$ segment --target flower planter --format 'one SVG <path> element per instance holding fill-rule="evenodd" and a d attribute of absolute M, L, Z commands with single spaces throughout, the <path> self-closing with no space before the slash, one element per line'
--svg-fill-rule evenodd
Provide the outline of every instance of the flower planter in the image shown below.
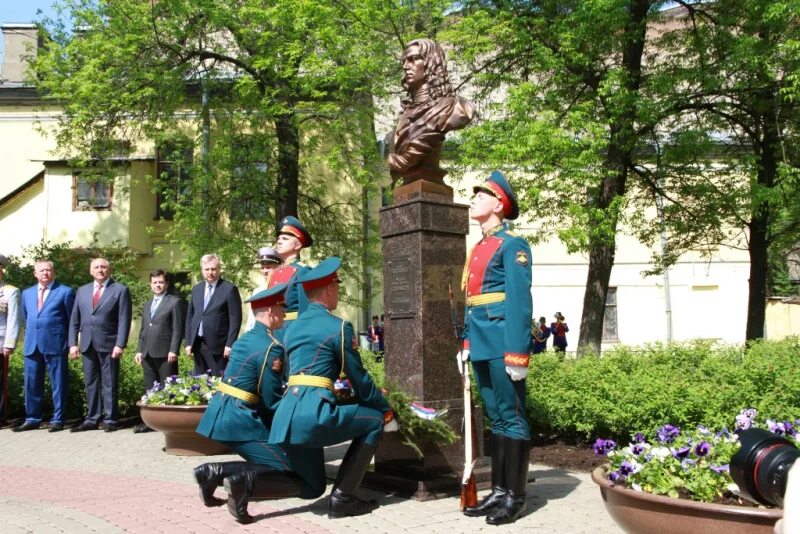
<path fill-rule="evenodd" d="M 615 522 L 626 532 L 641 534 L 683 534 L 691 532 L 701 532 L 705 534 L 772 534 L 775 522 L 782 517 L 782 510 L 716 504 L 666 497 L 629 489 L 623 486 L 614 484 L 606 479 L 607 466 L 601 466 L 592 471 L 592 480 L 599 486 L 607 511 Z"/>
<path fill-rule="evenodd" d="M 194 456 L 224 454 L 230 452 L 224 445 L 200 435 L 194 432 L 206 409 L 207 405 L 193 406 L 171 405 L 146 405 L 138 403 L 142 420 L 147 426 L 164 434 L 165 440 L 165 450 L 168 454 Z"/>

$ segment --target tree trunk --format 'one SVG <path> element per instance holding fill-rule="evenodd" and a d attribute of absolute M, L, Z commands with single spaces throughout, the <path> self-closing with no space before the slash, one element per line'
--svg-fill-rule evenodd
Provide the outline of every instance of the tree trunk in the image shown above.
<path fill-rule="evenodd" d="M 633 134 L 636 118 L 636 105 L 633 95 L 637 95 L 641 84 L 641 67 L 646 31 L 646 17 L 651 3 L 646 0 L 634 0 L 629 7 L 629 21 L 625 29 L 622 63 L 627 74 L 625 89 L 629 93 L 627 105 L 619 115 L 611 114 L 610 138 L 605 167 L 611 173 L 603 180 L 596 206 L 605 213 L 606 220 L 594 223 L 607 225 L 610 230 L 610 235 L 591 236 L 590 255 L 578 344 L 578 353 L 594 352 L 599 353 L 601 347 L 605 306 L 611 271 L 614 264 L 617 223 L 618 217 L 614 200 L 625 194 L 627 175 L 636 140 Z"/>
<path fill-rule="evenodd" d="M 275 202 L 275 208 L 276 226 L 286 215 L 298 216 L 299 161 L 299 131 L 294 113 L 288 113 L 276 119 L 276 133 L 278 141 L 278 172 Z"/>
<path fill-rule="evenodd" d="M 749 286 L 746 332 L 746 341 L 764 338 L 765 310 L 767 291 L 769 234 L 771 207 L 766 199 L 752 204 L 750 221 L 748 225 L 750 234 L 748 248 L 750 259 Z M 757 181 L 758 187 L 770 189 L 774 187 L 777 174 L 776 154 L 780 147 L 780 138 L 774 118 L 774 105 L 768 104 L 761 122 L 764 127 L 764 137 L 756 151 L 758 160 Z M 771 103 L 775 100 L 772 96 L 763 101 Z M 764 195 L 753 195 L 754 198 L 763 198 Z"/>

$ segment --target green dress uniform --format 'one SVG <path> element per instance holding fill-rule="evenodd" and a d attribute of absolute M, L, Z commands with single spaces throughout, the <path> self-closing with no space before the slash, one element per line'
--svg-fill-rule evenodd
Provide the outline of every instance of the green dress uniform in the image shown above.
<path fill-rule="evenodd" d="M 524 514 L 529 460 L 529 429 L 526 413 L 526 386 L 525 381 L 532 343 L 531 251 L 527 242 L 509 230 L 507 224 L 501 223 L 487 231 L 468 256 L 462 281 L 467 303 L 462 349 L 470 351 L 470 358 L 483 404 L 491 421 L 492 441 L 492 492 L 475 507 L 467 507 L 463 512 L 469 516 L 486 516 L 486 522 L 493 525 L 512 523 Z M 515 195 L 505 177 L 495 170 L 483 184 L 474 188 L 475 193 L 484 192 L 496 197 L 500 201 L 505 219 L 515 219 L 519 213 Z"/>
<path fill-rule="evenodd" d="M 333 315 L 323 304 L 313 302 L 297 320 L 286 337 L 286 346 L 289 356 L 289 384 L 284 397 L 277 409 L 268 441 L 273 444 L 299 445 L 305 447 L 324 447 L 363 436 L 365 444 L 375 445 L 383 430 L 385 414 L 391 413 L 391 408 L 364 368 L 357 350 L 357 340 L 351 323 Z M 332 386 L 343 369 L 358 400 L 357 404 L 339 404 Z"/>
<path fill-rule="evenodd" d="M 377 507 L 377 502 L 359 499 L 356 494 L 387 423 L 395 427 L 394 415 L 388 403 L 365 370 L 357 350 L 357 340 L 351 324 L 331 314 L 327 306 L 335 307 L 338 302 L 338 291 L 329 286 L 339 282 L 336 272 L 341 264 L 340 258 L 332 257 L 325 260 L 298 280 L 309 293 L 312 301 L 286 334 L 286 345 L 289 356 L 289 378 L 287 390 L 276 411 L 268 443 L 284 446 L 321 447 L 352 440 L 339 468 L 329 501 L 328 518 L 335 518 L 368 514 Z M 356 403 L 341 403 L 335 393 L 334 382 L 345 373 L 356 397 Z"/>
<path fill-rule="evenodd" d="M 222 381 L 196 429 L 197 433 L 224 444 L 250 462 L 270 467 L 276 471 L 292 471 L 298 474 L 303 482 L 302 497 L 315 499 L 325 491 L 324 459 L 322 449 L 303 449 L 289 448 L 285 451 L 278 446 L 269 444 L 270 426 L 283 391 L 283 370 L 285 359 L 283 347 L 264 324 L 257 321 L 254 327 L 237 340 L 233 347 Z"/>

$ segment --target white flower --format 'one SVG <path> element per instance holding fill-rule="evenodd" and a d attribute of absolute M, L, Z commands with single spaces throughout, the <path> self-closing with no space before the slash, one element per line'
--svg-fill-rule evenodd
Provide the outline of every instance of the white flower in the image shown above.
<path fill-rule="evenodd" d="M 730 492 L 735 495 L 740 496 L 740 490 L 738 486 L 735 482 L 731 482 L 731 483 L 727 485 L 726 489 Z"/>
<path fill-rule="evenodd" d="M 641 486 L 640 485 L 636 483 L 632 483 L 631 486 L 633 490 L 638 491 L 643 491 Z"/>
<path fill-rule="evenodd" d="M 667 447 L 653 447 L 649 452 L 653 457 L 661 461 L 671 456 L 671 450 Z"/>

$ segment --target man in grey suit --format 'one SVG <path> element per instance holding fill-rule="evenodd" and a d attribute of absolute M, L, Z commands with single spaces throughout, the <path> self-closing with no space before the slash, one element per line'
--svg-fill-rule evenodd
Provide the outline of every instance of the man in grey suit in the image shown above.
<path fill-rule="evenodd" d="M 4 270 L 9 261 L 4 255 L 0 254 L 0 352 L 0 364 L 2 368 L 0 372 L 0 425 L 5 424 L 6 418 L 8 391 L 8 368 L 9 358 L 16 346 L 21 318 L 20 293 L 19 289 L 4 282 Z"/>
<path fill-rule="evenodd" d="M 111 268 L 107 258 L 94 258 L 90 265 L 90 273 L 95 282 L 79 287 L 71 316 L 68 340 L 70 347 L 70 358 L 77 359 L 81 352 L 83 359 L 84 382 L 86 389 L 88 412 L 84 421 L 70 430 L 76 432 L 98 429 L 101 416 L 101 388 L 102 392 L 102 403 L 105 414 L 104 431 L 111 432 L 119 429 L 118 414 L 118 390 L 120 359 L 127 344 L 131 323 L 131 298 L 128 288 L 110 278 Z"/>
<path fill-rule="evenodd" d="M 175 296 L 167 294 L 168 284 L 164 270 L 157 270 L 150 273 L 150 286 L 154 297 L 144 304 L 135 360 L 143 369 L 145 390 L 151 389 L 156 382 L 164 383 L 169 376 L 178 374 L 178 355 L 185 325 L 185 301 Z M 134 428 L 135 434 L 152 430 L 143 423 Z"/>

